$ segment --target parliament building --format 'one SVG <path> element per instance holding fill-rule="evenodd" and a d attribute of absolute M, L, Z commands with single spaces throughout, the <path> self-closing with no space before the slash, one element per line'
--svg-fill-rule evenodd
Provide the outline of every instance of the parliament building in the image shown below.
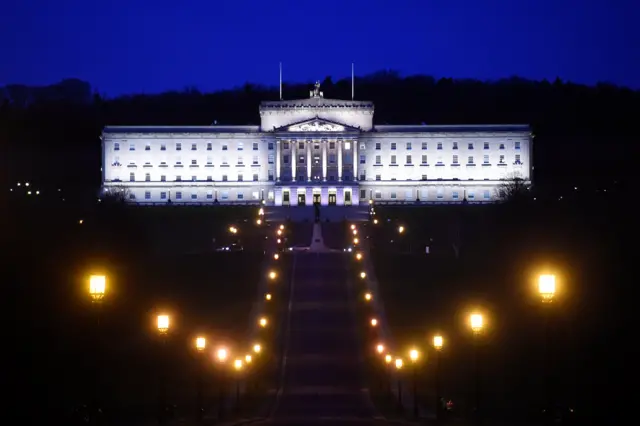
<path fill-rule="evenodd" d="M 515 175 L 529 182 L 532 172 L 532 135 L 529 125 L 374 125 L 374 104 L 367 101 L 329 99 L 324 97 L 317 82 L 308 99 L 261 102 L 259 126 L 106 126 L 102 135 L 102 178 L 104 191 L 125 189 L 130 202 L 156 204 L 258 203 L 264 200 L 267 205 L 283 206 L 312 205 L 315 201 L 325 205 L 363 205 L 372 200 L 378 203 L 422 203 L 493 202 L 497 197 L 497 185 Z"/>

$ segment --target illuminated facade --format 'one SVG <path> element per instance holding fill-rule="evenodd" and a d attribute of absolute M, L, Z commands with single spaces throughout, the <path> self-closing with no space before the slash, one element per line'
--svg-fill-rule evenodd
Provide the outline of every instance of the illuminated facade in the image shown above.
<path fill-rule="evenodd" d="M 260 106 L 261 126 L 226 126 L 222 125 L 181 127 L 165 126 L 156 127 L 107 126 L 102 135 L 103 153 L 102 176 L 104 189 L 126 187 L 130 201 L 140 203 L 256 203 L 263 199 L 270 205 L 312 205 L 315 201 L 325 205 L 355 205 L 373 200 L 377 202 L 418 202 L 429 203 L 490 202 L 496 199 L 496 186 L 504 179 L 515 174 L 529 181 L 532 169 L 532 135 L 528 125 L 373 125 L 374 106 L 372 102 L 326 99 L 317 84 L 308 99 L 261 102 Z"/>

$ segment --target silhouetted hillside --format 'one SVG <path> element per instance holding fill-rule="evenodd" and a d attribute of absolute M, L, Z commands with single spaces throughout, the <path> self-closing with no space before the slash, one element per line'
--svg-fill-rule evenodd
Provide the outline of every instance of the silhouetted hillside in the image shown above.
<path fill-rule="evenodd" d="M 530 123 L 535 135 L 534 151 L 536 183 L 540 186 L 597 186 L 626 178 L 629 170 L 634 131 L 632 111 L 640 111 L 640 92 L 604 84 L 591 87 L 559 81 L 529 81 L 515 77 L 493 82 L 470 80 L 437 79 L 421 75 L 401 77 L 395 72 L 383 71 L 356 80 L 356 99 L 372 100 L 376 106 L 375 123 L 416 124 Z M 100 132 L 104 125 L 138 124 L 143 125 L 207 125 L 216 121 L 220 124 L 259 124 L 258 106 L 260 101 L 278 99 L 278 88 L 246 84 L 239 88 L 211 93 L 201 93 L 194 89 L 151 95 L 135 95 L 106 99 L 92 92 L 89 83 L 71 79 L 47 87 L 9 86 L 0 89 L 0 140 L 7 153 L 2 158 L 5 178 L 38 181 L 69 187 L 96 188 L 100 175 Z M 351 83 L 349 79 L 334 82 L 328 76 L 321 85 L 326 97 L 351 99 Z M 284 87 L 285 100 L 308 97 L 309 84 L 297 84 Z"/>

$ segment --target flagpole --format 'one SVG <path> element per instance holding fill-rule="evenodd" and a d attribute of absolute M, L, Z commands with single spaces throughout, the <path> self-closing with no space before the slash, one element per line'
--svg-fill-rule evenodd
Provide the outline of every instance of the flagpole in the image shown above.
<path fill-rule="evenodd" d="M 354 100 L 355 94 L 355 86 L 354 69 L 354 64 L 352 61 L 352 100 Z"/>
<path fill-rule="evenodd" d="M 283 98 L 282 89 L 282 64 L 280 61 L 279 66 L 279 84 L 280 96 L 280 100 L 284 99 Z"/>

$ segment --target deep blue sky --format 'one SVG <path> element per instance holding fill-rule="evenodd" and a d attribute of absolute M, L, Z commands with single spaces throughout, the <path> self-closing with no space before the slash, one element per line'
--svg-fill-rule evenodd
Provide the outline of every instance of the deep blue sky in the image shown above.
<path fill-rule="evenodd" d="M 356 65 L 356 74 L 364 74 L 385 68 L 397 70 L 404 74 L 422 73 L 442 77 L 500 78 L 515 75 L 536 79 L 556 77 L 589 84 L 604 80 L 640 89 L 640 1 L 633 0 L 194 0 L 4 0 L 0 30 L 0 84 L 19 83 L 43 86 L 72 76 L 88 81 L 100 92 L 112 95 L 135 92 L 155 92 L 192 86 L 205 90 L 234 87 L 247 81 L 276 85 L 278 81 L 278 62 L 283 61 L 284 81 L 310 81 L 330 75 L 335 78 L 348 77 L 352 60 Z"/>

